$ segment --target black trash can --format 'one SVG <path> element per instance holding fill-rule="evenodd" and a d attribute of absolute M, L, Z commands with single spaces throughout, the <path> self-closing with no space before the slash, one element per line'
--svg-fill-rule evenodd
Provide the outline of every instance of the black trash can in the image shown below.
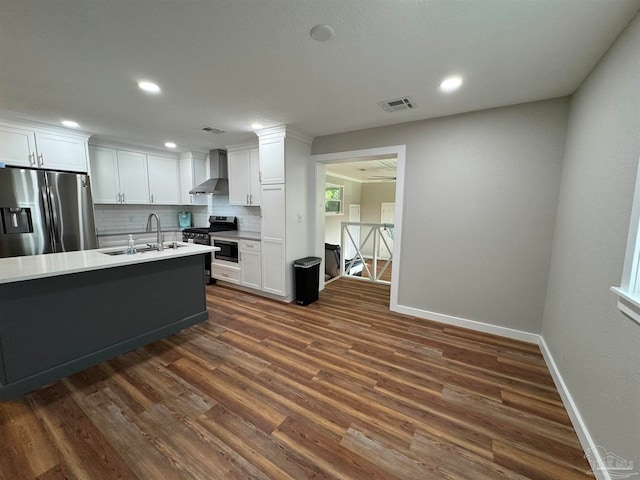
<path fill-rule="evenodd" d="M 322 259 L 319 257 L 306 257 L 294 261 L 295 285 L 295 293 L 296 303 L 302 305 L 307 305 L 318 299 L 319 281 L 319 270 Z"/>

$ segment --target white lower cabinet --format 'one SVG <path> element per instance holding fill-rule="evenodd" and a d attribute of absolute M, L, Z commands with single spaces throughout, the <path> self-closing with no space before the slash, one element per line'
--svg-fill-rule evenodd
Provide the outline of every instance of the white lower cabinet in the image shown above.
<path fill-rule="evenodd" d="M 217 263 L 214 259 L 214 263 L 212 263 L 211 272 L 212 277 L 218 279 L 228 282 L 238 284 L 242 284 L 241 277 L 241 269 L 238 267 L 223 265 L 221 263 Z"/>
<path fill-rule="evenodd" d="M 256 289 L 261 290 L 262 286 L 261 242 L 257 241 L 241 240 L 239 243 L 239 248 L 241 272 L 241 282 L 243 286 Z"/>

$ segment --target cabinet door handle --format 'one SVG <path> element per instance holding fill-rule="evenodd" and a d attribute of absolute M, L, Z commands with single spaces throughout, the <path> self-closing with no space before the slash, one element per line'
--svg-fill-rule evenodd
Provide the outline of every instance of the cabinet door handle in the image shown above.
<path fill-rule="evenodd" d="M 151 203 L 154 203 L 154 196 L 155 195 L 151 194 Z"/>
<path fill-rule="evenodd" d="M 249 194 L 247 194 L 246 197 L 246 203 L 248 206 L 250 202 L 249 198 Z"/>
<path fill-rule="evenodd" d="M 259 182 L 262 183 L 262 173 L 263 172 L 259 171 Z"/>
<path fill-rule="evenodd" d="M 193 204 L 194 202 L 194 195 L 191 194 L 190 197 L 190 203 Z"/>
<path fill-rule="evenodd" d="M 121 194 L 122 202 L 123 203 L 125 203 L 126 199 L 125 198 L 125 194 L 123 193 Z"/>
<path fill-rule="evenodd" d="M 35 153 L 31 153 L 29 156 L 29 161 L 30 165 L 36 165 L 36 162 Z"/>
<path fill-rule="evenodd" d="M 120 193 L 117 193 L 116 196 L 116 203 L 120 203 Z"/>
<path fill-rule="evenodd" d="M 249 204 L 252 205 L 252 194 L 249 194 Z"/>
<path fill-rule="evenodd" d="M 43 158 L 43 154 L 39 154 L 38 156 L 38 160 L 39 162 L 38 166 L 43 166 L 44 162 Z"/>

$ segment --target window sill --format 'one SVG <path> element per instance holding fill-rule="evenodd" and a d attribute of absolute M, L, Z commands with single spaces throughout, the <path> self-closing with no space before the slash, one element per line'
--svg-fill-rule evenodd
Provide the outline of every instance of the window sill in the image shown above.
<path fill-rule="evenodd" d="M 640 295 L 629 292 L 619 287 L 611 287 L 611 291 L 615 293 L 619 298 L 617 306 L 623 313 L 640 325 Z"/>

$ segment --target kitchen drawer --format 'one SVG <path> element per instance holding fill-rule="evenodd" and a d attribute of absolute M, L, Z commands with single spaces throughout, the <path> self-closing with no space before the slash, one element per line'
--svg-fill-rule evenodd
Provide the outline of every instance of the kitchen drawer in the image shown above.
<path fill-rule="evenodd" d="M 239 249 L 242 251 L 255 251 L 260 252 L 261 246 L 261 242 L 259 241 L 245 240 L 240 240 L 239 245 Z"/>
<path fill-rule="evenodd" d="M 241 270 L 238 268 L 233 268 L 212 264 L 212 277 L 218 279 L 232 283 L 241 284 Z"/>

